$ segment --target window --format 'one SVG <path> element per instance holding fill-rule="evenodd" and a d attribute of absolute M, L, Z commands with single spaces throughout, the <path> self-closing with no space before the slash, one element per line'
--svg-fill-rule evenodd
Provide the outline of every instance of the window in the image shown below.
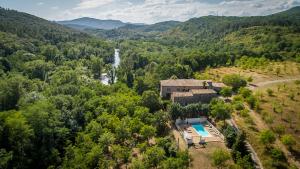
<path fill-rule="evenodd" d="M 168 93 L 170 90 L 170 88 L 167 88 Z"/>

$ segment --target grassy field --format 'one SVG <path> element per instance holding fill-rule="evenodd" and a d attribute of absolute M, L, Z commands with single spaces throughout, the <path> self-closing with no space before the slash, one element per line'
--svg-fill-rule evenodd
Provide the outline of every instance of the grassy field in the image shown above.
<path fill-rule="evenodd" d="M 263 85 L 254 90 L 254 94 L 259 98 L 260 105 L 258 110 L 254 112 L 250 111 L 247 116 L 236 112 L 232 115 L 238 125 L 247 135 L 247 139 L 253 147 L 258 155 L 264 167 L 268 169 L 276 168 L 274 165 L 274 160 L 266 150 L 265 146 L 260 141 L 259 135 L 261 131 L 270 130 L 274 132 L 276 136 L 276 141 L 273 146 L 283 151 L 287 159 L 284 163 L 288 164 L 290 166 L 299 163 L 300 159 L 300 84 L 296 84 L 295 81 L 279 83 Z M 215 81 L 221 81 L 223 76 L 229 74 L 239 74 L 247 78 L 251 77 L 253 81 L 250 83 L 257 84 L 262 84 L 262 82 L 286 79 L 300 78 L 300 64 L 293 62 L 285 62 L 281 63 L 277 62 L 273 62 L 264 67 L 258 67 L 250 69 L 236 66 L 237 67 L 224 67 L 212 69 L 207 69 L 203 72 L 194 74 L 197 79 L 212 79 Z M 297 143 L 290 148 L 282 143 L 282 135 L 291 135 Z"/>
<path fill-rule="evenodd" d="M 242 130 L 246 132 L 248 141 L 251 143 L 261 160 L 265 168 L 274 168 L 272 159 L 270 154 L 266 152 L 264 145 L 260 142 L 259 136 L 261 131 L 266 130 L 272 130 L 276 135 L 276 141 L 274 147 L 278 148 L 284 152 L 287 159 L 286 163 L 291 166 L 296 164 L 300 162 L 300 143 L 297 141 L 300 140 L 300 84 L 296 84 L 294 80 L 294 82 L 275 84 L 265 87 L 257 89 L 254 93 L 257 95 L 260 101 L 260 109 L 255 112 L 249 112 L 248 116 L 242 116 L 237 113 L 234 114 L 234 118 L 238 125 Z M 290 135 L 295 139 L 295 144 L 291 147 L 285 146 L 281 140 L 284 135 Z"/>
<path fill-rule="evenodd" d="M 261 103 L 260 107 L 261 107 L 260 115 L 264 120 L 269 127 L 275 132 L 276 132 L 280 138 L 283 134 L 290 134 L 297 140 L 295 146 L 293 146 L 291 151 L 294 156 L 300 161 L 300 142 L 297 141 L 300 140 L 300 84 L 296 84 L 295 82 L 288 83 L 273 85 L 267 88 L 263 88 L 257 91 L 261 97 Z M 272 94 L 268 94 L 267 90 L 268 92 L 272 91 Z"/>
<path fill-rule="evenodd" d="M 251 68 L 245 68 L 241 66 L 231 67 L 209 68 L 202 72 L 195 73 L 195 78 L 198 79 L 211 79 L 215 81 L 221 81 L 223 76 L 229 74 L 239 74 L 247 78 L 251 77 L 253 79 L 253 83 L 264 82 L 264 81 L 273 80 L 284 79 L 289 78 L 300 77 L 300 63 L 290 62 L 286 61 L 288 62 L 270 62 L 263 66 L 258 66 Z"/>

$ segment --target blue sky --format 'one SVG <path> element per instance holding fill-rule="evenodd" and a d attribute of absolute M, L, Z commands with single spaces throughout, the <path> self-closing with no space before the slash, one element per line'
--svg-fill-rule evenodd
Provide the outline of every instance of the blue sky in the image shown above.
<path fill-rule="evenodd" d="M 169 20 L 175 20 L 184 21 L 190 18 L 208 15 L 240 16 L 267 15 L 288 9 L 292 7 L 300 5 L 300 0 L 0 0 L 0 6 L 2 7 L 14 9 L 25 12 L 50 20 L 66 20 L 81 17 L 91 17 L 101 19 L 118 19 L 126 22 L 143 23 L 154 23 Z"/>

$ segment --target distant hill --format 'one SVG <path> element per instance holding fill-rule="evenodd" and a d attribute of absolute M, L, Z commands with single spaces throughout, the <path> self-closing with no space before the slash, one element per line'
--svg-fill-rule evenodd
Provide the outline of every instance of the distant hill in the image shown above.
<path fill-rule="evenodd" d="M 36 39 L 42 41 L 54 43 L 58 43 L 62 41 L 72 41 L 84 37 L 88 37 L 88 35 L 84 33 L 74 30 L 53 22 L 25 13 L 12 10 L 8 10 L 0 7 L 0 31 L 8 33 L 15 34 L 20 37 L 25 38 L 29 38 Z"/>
<path fill-rule="evenodd" d="M 170 29 L 175 27 L 181 23 L 182 22 L 176 21 L 164 21 L 166 22 L 161 22 L 153 24 L 147 25 L 127 24 L 123 26 L 116 29 L 109 30 L 91 29 L 84 29 L 85 32 L 92 34 L 99 37 L 113 39 L 134 39 L 147 38 L 155 36 Z"/>
<path fill-rule="evenodd" d="M 102 29 L 106 30 L 115 29 L 127 25 L 125 24 L 128 24 L 118 20 L 102 20 L 93 18 L 83 17 L 84 18 L 73 19 L 75 20 L 61 21 L 56 22 L 58 23 L 72 28 L 81 30 L 88 29 Z"/>
<path fill-rule="evenodd" d="M 136 25 L 128 24 L 124 26 L 119 28 L 121 30 L 129 30 L 143 32 L 161 32 L 169 30 L 169 29 L 174 27 L 181 23 L 182 22 L 176 21 L 164 21 L 166 22 L 161 22 L 149 25 Z"/>
<path fill-rule="evenodd" d="M 41 52 L 41 46 L 47 45 L 54 45 L 62 49 L 64 44 L 66 46 L 72 44 L 72 46 L 76 46 L 73 44 L 83 45 L 91 43 L 95 46 L 97 45 L 97 50 L 103 49 L 103 53 L 107 51 L 108 54 L 103 54 L 103 57 L 107 55 L 112 56 L 113 52 L 113 47 L 108 44 L 102 40 L 93 37 L 86 33 L 81 32 L 47 20 L 25 13 L 14 10 L 5 9 L 0 7 L 0 57 L 4 56 L 8 56 L 20 50 L 28 51 L 32 53 L 37 53 Z M 70 46 L 65 48 L 67 48 L 71 50 Z"/>
<path fill-rule="evenodd" d="M 185 45 L 192 46 L 207 45 L 207 43 L 218 42 L 222 38 L 231 33 L 242 29 L 257 26 L 270 26 L 293 27 L 299 31 L 300 25 L 300 7 L 295 7 L 286 11 L 266 16 L 237 17 L 233 16 L 206 16 L 197 18 L 193 18 L 176 26 L 161 34 L 162 39 L 165 39 L 165 42 L 169 44 Z"/>

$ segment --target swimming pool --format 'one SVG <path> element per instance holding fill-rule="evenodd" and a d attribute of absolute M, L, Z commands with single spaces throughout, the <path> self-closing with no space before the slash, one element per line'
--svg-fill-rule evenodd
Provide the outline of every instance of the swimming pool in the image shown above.
<path fill-rule="evenodd" d="M 192 124 L 192 126 L 197 132 L 197 133 L 203 137 L 208 137 L 209 135 L 209 134 L 205 129 L 202 124 L 198 123 L 199 124 Z"/>

